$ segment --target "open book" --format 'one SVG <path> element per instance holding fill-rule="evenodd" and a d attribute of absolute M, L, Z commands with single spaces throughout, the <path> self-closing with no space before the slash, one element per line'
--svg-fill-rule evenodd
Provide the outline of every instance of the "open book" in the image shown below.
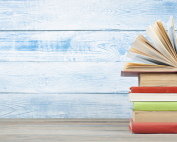
<path fill-rule="evenodd" d="M 165 29 L 161 21 L 159 20 L 155 22 L 155 24 L 150 25 L 146 30 L 147 34 L 154 43 L 156 45 L 154 45 L 149 41 L 142 35 L 141 34 L 137 37 L 129 51 L 127 55 L 127 57 L 129 57 L 133 59 L 144 63 L 135 63 L 127 62 L 124 67 L 124 71 L 177 71 L 177 40 L 174 25 L 173 18 L 171 15 L 170 19 L 167 24 L 168 32 Z"/>

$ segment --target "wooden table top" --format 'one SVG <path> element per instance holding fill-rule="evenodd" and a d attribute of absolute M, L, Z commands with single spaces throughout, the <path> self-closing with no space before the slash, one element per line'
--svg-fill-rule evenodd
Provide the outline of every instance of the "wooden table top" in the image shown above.
<path fill-rule="evenodd" d="M 160 142 L 164 141 L 166 142 L 173 141 L 177 141 L 177 134 L 164 134 L 166 135 L 160 134 L 134 134 L 130 133 L 128 129 L 129 119 L 0 119 L 0 141 L 3 142 L 57 142 L 61 141 L 72 142 L 84 141 L 85 142 L 107 142 L 111 141 L 122 142 L 129 142 L 127 141 L 135 142 L 139 141 L 144 142 L 148 141 L 149 142 L 155 142 L 159 141 Z"/>

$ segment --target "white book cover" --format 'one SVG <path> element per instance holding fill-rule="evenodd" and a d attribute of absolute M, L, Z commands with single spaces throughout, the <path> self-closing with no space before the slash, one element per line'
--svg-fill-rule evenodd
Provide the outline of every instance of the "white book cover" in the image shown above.
<path fill-rule="evenodd" d="M 130 102 L 143 101 L 177 101 L 177 93 L 129 93 L 129 100 Z"/>

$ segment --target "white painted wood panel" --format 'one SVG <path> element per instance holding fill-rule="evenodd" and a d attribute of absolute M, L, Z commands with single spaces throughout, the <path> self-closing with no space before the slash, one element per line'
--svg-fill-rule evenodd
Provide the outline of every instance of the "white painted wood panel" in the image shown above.
<path fill-rule="evenodd" d="M 39 32 L 33 31 L 25 31 L 8 32 L 4 32 L 0 32 L 0 61 L 77 61 L 92 62 L 123 61 L 127 60 L 125 56 L 127 52 L 138 35 L 142 34 L 146 37 L 148 36 L 144 33 L 146 32 L 136 31 L 78 31 L 37 31 Z"/>
<path fill-rule="evenodd" d="M 15 92 L 38 93 L 121 93 L 123 92 L 128 93 L 130 86 L 138 86 L 137 77 L 120 77 L 120 73 L 124 66 L 125 62 L 97 62 L 99 63 L 93 62 L 0 62 L 0 92 Z"/>
<path fill-rule="evenodd" d="M 73 0 L 11 0 L 9 1 L 0 1 L 0 118 L 130 118 L 132 105 L 128 99 L 128 93 L 130 86 L 138 86 L 137 78 L 124 78 L 120 76 L 120 71 L 127 60 L 125 56 L 128 50 L 135 39 L 140 33 L 146 36 L 144 32 L 147 26 L 160 18 L 164 24 L 168 21 L 170 15 L 174 15 L 174 22 L 177 23 L 177 18 L 176 1 L 155 1 L 151 0 L 147 1 L 135 0 L 137 1 L 123 0 L 87 0 L 89 1 Z"/>
<path fill-rule="evenodd" d="M 168 21 L 170 15 L 174 15 L 174 22 L 177 23 L 177 10 L 176 8 L 177 4 L 177 0 L 162 0 L 164 1 L 156 0 L 147 0 L 149 1 L 137 0 L 132 1 L 130 0 L 84 0 L 86 1 L 78 0 L 0 0 L 0 30 L 105 30 L 103 29 L 110 30 L 118 29 L 123 30 L 145 30 L 148 26 L 156 21 L 156 20 L 161 19 L 164 24 Z"/>
<path fill-rule="evenodd" d="M 131 112 L 132 104 L 128 100 L 128 94 L 39 94 L 27 93 L 29 94 L 21 93 L 0 93 L 0 118 L 131 118 Z"/>

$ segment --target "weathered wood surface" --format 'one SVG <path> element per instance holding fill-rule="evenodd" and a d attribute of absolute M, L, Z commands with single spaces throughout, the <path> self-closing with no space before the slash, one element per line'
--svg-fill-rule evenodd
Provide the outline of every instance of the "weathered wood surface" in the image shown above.
<path fill-rule="evenodd" d="M 174 16 L 174 22 L 177 23 L 176 7 L 177 1 L 173 0 L 156 1 L 152 0 L 147 1 L 135 0 L 137 1 L 123 0 L 88 0 L 86 1 L 76 0 L 2 0 L 0 3 L 0 118 L 90 118 L 100 118 L 131 117 L 131 108 L 133 104 L 129 103 L 127 94 L 131 86 L 137 86 L 137 78 L 124 78 L 120 77 L 120 73 L 126 61 L 132 61 L 125 57 L 134 40 L 140 33 L 147 37 L 144 31 L 148 26 L 160 18 L 166 27 L 170 14 Z M 49 140 L 46 135 L 46 141 Z"/>
<path fill-rule="evenodd" d="M 120 73 L 125 62 L 98 62 L 100 63 L 92 62 L 0 62 L 0 75 L 1 79 L 0 92 L 0 118 L 122 118 L 131 117 L 131 111 L 132 105 L 128 99 L 129 86 L 136 86 L 138 83 L 136 78 L 121 78 Z M 131 82 L 130 83 L 130 79 L 135 81 Z"/>
<path fill-rule="evenodd" d="M 111 93 L 109 94 L 118 93 L 128 93 L 130 86 L 138 86 L 138 81 L 136 77 L 121 77 L 120 74 L 122 69 L 125 62 L 97 62 L 99 63 L 93 62 L 0 62 L 0 76 L 1 80 L 0 85 L 0 92 L 15 92 L 20 93 L 18 92 L 27 93 Z"/>
<path fill-rule="evenodd" d="M 132 109 L 132 103 L 129 102 L 128 98 L 128 94 L 33 94 L 27 93 L 29 94 L 21 93 L 0 93 L 0 118 L 131 118 Z"/>
<path fill-rule="evenodd" d="M 83 2 L 82 0 L 20 0 L 0 0 L 0 13 L 1 17 L 0 24 L 0 30 L 102 30 L 106 29 L 109 30 L 115 29 L 126 30 L 145 30 L 148 26 L 156 21 L 156 20 L 161 19 L 163 23 L 166 23 L 170 15 L 174 15 L 174 22 L 177 23 L 177 15 L 174 14 L 177 13 L 176 4 L 177 6 L 177 0 L 166 0 L 160 1 L 150 0 L 146 1 L 138 0 L 134 1 L 126 0 L 89 0 Z"/>
<path fill-rule="evenodd" d="M 87 62 L 108 62 L 123 61 L 127 60 L 125 56 L 127 52 L 131 46 L 133 42 L 140 33 L 147 37 L 146 33 L 142 31 L 100 31 L 68 31 L 37 31 L 39 32 L 33 31 L 18 31 L 14 32 L 0 32 L 0 61 L 67 61 L 72 62 L 76 61 Z"/>
<path fill-rule="evenodd" d="M 128 141 L 135 142 L 139 141 L 148 142 L 164 142 L 168 141 L 172 142 L 176 142 L 177 135 L 175 134 L 133 134 L 129 132 L 128 127 L 129 123 L 129 119 L 0 119 L 0 136 L 1 142 L 29 142 L 33 141 L 38 142 L 56 142 L 61 141 L 72 142 L 76 142 L 81 141 L 88 142 L 92 141 L 93 142 L 114 141 L 119 142 L 130 142 Z"/>

